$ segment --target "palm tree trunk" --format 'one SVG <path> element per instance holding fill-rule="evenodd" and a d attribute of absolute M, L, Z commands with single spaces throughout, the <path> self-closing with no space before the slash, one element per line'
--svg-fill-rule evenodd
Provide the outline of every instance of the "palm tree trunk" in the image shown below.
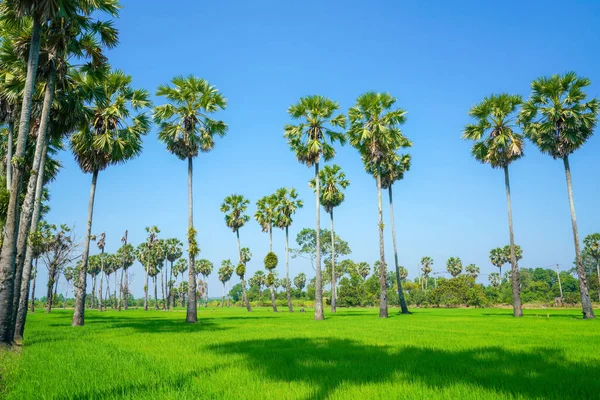
<path fill-rule="evenodd" d="M 274 289 L 273 285 L 271 285 L 269 286 L 271 299 L 272 304 L 273 312 L 278 312 L 276 304 Z"/>
<path fill-rule="evenodd" d="M 315 164 L 315 180 L 316 184 L 315 186 L 316 208 L 316 254 L 315 265 L 316 274 L 315 283 L 315 301 L 314 320 L 324 320 L 323 305 L 323 288 L 321 266 L 320 232 L 320 192 L 319 169 L 319 163 L 318 160 Z"/>
<path fill-rule="evenodd" d="M 157 310 L 159 309 L 159 307 L 157 295 L 157 278 L 156 274 L 153 278 L 154 290 L 155 302 L 154 309 Z"/>
<path fill-rule="evenodd" d="M 53 291 L 55 280 L 55 275 L 54 266 L 50 266 L 52 267 L 49 270 L 48 280 L 47 287 L 47 294 L 46 309 L 46 313 L 50 313 L 51 312 L 53 296 Z"/>
<path fill-rule="evenodd" d="M 566 155 L 563 159 L 566 176 L 570 209 L 571 214 L 572 226 L 575 247 L 576 255 L 577 269 L 582 308 L 583 315 L 584 319 L 593 319 L 595 317 L 589 292 L 586 273 L 584 267 L 580 247 L 578 233 L 578 229 L 574 204 L 572 185 L 571 174 L 568 158 Z"/>
<path fill-rule="evenodd" d="M 291 298 L 291 284 L 289 274 L 289 227 L 287 226 L 285 227 L 286 241 L 286 292 L 289 312 L 293 312 L 293 308 Z"/>
<path fill-rule="evenodd" d="M 226 289 L 225 282 L 223 282 L 223 291 L 222 302 L 221 307 L 224 308 L 225 308 L 225 297 Z"/>
<path fill-rule="evenodd" d="M 378 198 L 379 232 L 380 262 L 380 278 L 379 276 L 380 284 L 380 318 L 388 318 L 387 297 L 387 287 L 386 283 L 387 279 L 387 274 L 385 261 L 384 244 L 384 233 L 383 214 L 382 205 L 381 182 L 380 169 L 378 165 L 377 177 L 376 178 Z"/>
<path fill-rule="evenodd" d="M 93 214 L 94 200 L 98 175 L 98 171 L 94 171 L 92 177 L 92 181 L 89 200 L 86 233 L 86 237 L 84 245 L 84 249 L 81 260 L 81 269 L 80 269 L 75 302 L 75 308 L 72 322 L 72 326 L 84 326 L 84 313 L 86 290 L 87 272 L 89 252 Z"/>
<path fill-rule="evenodd" d="M 92 287 L 91 296 L 92 294 L 91 301 L 91 307 L 92 309 L 95 308 L 96 304 L 95 305 L 96 293 L 96 277 L 95 274 L 92 278 Z"/>
<path fill-rule="evenodd" d="M 599 300 L 600 302 L 600 262 L 597 262 L 596 266 L 597 272 L 597 274 L 599 286 L 598 292 Z"/>
<path fill-rule="evenodd" d="M 18 228 L 17 245 L 16 249 L 13 310 L 13 332 L 14 332 L 20 300 L 24 261 L 26 254 L 27 243 L 29 235 L 34 209 L 34 201 L 38 175 L 43 175 L 44 171 L 40 169 L 43 153 L 47 149 L 46 140 L 47 127 L 49 121 L 50 111 L 53 99 L 56 76 L 56 69 L 52 67 L 46 84 L 41 119 L 36 142 L 35 151 L 24 201 L 21 207 L 21 213 Z M 37 224 L 33 229 L 37 229 Z"/>
<path fill-rule="evenodd" d="M 207 276 L 204 276 L 206 284 L 205 288 L 205 298 L 204 305 L 205 309 L 207 307 L 208 299 L 208 283 Z"/>
<path fill-rule="evenodd" d="M 6 191 L 10 191 L 12 183 L 12 165 L 11 160 L 12 162 L 13 143 L 14 127 L 14 122 L 11 115 L 11 117 L 8 123 L 7 151 L 6 170 Z"/>
<path fill-rule="evenodd" d="M 125 284 L 124 289 L 125 287 L 124 294 L 124 309 L 127 310 L 128 310 L 128 297 L 129 293 L 128 284 L 128 271 L 126 268 L 125 273 Z"/>
<path fill-rule="evenodd" d="M 186 319 L 186 323 L 196 323 L 197 321 L 196 287 L 194 264 L 194 259 L 191 255 L 189 258 L 188 277 L 188 297 Z M 193 173 L 193 164 L 191 156 L 188 160 L 188 232 L 192 233 L 194 228 L 193 221 L 193 187 L 192 183 Z"/>
<path fill-rule="evenodd" d="M 243 300 L 246 306 L 248 312 L 251 312 L 252 310 L 246 291 L 246 282 L 244 276 L 242 276 L 241 279 L 243 295 Z"/>
<path fill-rule="evenodd" d="M 230 305 L 230 298 L 231 286 L 231 282 L 232 281 L 228 280 L 228 284 L 227 301 L 227 306 L 229 309 Z"/>
<path fill-rule="evenodd" d="M 171 267 L 169 271 L 169 279 L 168 283 L 169 291 L 168 291 L 170 307 L 171 309 L 175 307 L 174 299 L 173 286 L 172 282 L 173 278 L 172 270 L 173 266 L 173 262 L 171 262 Z"/>
<path fill-rule="evenodd" d="M 24 159 L 27 139 L 29 132 L 29 125 L 33 95 L 35 87 L 35 77 L 37 70 L 39 57 L 41 22 L 34 17 L 32 36 L 27 66 L 27 72 L 20 117 L 15 156 L 10 161 L 14 165 L 10 193 L 0 260 L 0 344 L 10 345 L 13 339 L 13 304 L 15 269 L 15 259 L 17 235 L 20 192 L 20 184 L 25 166 Z"/>
<path fill-rule="evenodd" d="M 162 309 L 165 310 L 166 310 L 165 293 L 164 282 L 164 278 L 162 270 L 160 274 L 161 276 L 161 282 L 162 300 Z"/>
<path fill-rule="evenodd" d="M 121 311 L 123 302 L 124 290 L 123 285 L 123 281 L 125 270 L 125 268 L 123 264 L 121 271 L 120 281 L 119 288 L 119 294 L 118 307 L 118 311 Z"/>
<path fill-rule="evenodd" d="M 37 263 L 38 259 L 36 257 L 35 261 L 35 265 L 33 275 L 33 281 L 31 293 L 31 303 L 30 310 L 32 313 L 35 312 L 35 292 L 37 273 Z M 21 337 L 22 337 L 23 333 L 23 329 L 21 328 L 22 329 L 18 332 Z"/>
<path fill-rule="evenodd" d="M 33 256 L 33 246 L 27 246 L 25 254 L 25 259 L 23 265 L 23 275 L 20 289 L 21 293 L 17 311 L 17 316 L 14 334 L 15 340 L 23 338 L 24 328 L 26 320 L 30 282 L 32 272 Z M 31 231 L 37 230 L 41 209 L 41 201 L 44 182 L 44 174 L 40 173 L 37 177 L 33 210 L 33 216 L 31 222 Z M 46 138 L 41 160 L 39 166 L 39 171 L 44 171 L 47 157 L 49 139 Z M 35 261 L 37 263 L 37 257 Z"/>
<path fill-rule="evenodd" d="M 331 310 L 334 314 L 336 311 L 336 284 L 335 261 L 335 237 L 334 226 L 333 207 L 330 212 L 331 241 L 331 264 L 332 268 L 331 287 Z"/>
<path fill-rule="evenodd" d="M 511 197 L 508 166 L 504 166 L 505 184 L 507 200 L 508 216 L 509 227 L 510 245 L 512 273 L 513 308 L 513 313 L 515 317 L 522 317 L 523 315 L 520 296 L 520 287 L 518 266 L 515 254 L 515 252 L 512 212 Z"/>
<path fill-rule="evenodd" d="M 103 283 L 104 277 L 103 279 L 104 269 L 104 259 L 103 254 L 104 256 L 104 251 L 102 251 L 101 258 L 101 268 L 99 276 L 100 276 L 99 293 L 99 300 L 98 298 L 99 304 L 99 311 L 102 312 L 103 310 Z"/>
<path fill-rule="evenodd" d="M 269 252 L 272 252 L 272 242 L 273 244 L 272 235 L 272 224 L 270 224 L 269 229 L 270 243 Z"/>
<path fill-rule="evenodd" d="M 392 185 L 390 185 L 388 189 L 389 195 L 389 202 L 391 225 L 392 233 L 392 237 L 394 252 L 394 257 L 396 273 L 396 277 L 398 289 L 399 302 L 401 307 L 401 314 L 410 314 L 407 305 L 404 294 L 400 277 L 400 272 L 399 268 L 398 255 L 395 226 L 395 221 L 393 208 L 393 204 Z"/>

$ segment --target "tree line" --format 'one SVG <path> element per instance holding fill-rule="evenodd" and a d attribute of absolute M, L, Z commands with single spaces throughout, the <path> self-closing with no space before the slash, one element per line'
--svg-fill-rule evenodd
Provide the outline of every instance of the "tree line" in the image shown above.
<path fill-rule="evenodd" d="M 100 250 L 100 268 L 110 272 L 112 258 L 103 256 L 104 235 L 92 235 L 94 203 L 100 172 L 141 155 L 143 138 L 155 124 L 159 139 L 169 152 L 187 164 L 188 183 L 186 323 L 197 323 L 197 299 L 196 264 L 199 253 L 193 214 L 193 161 L 199 154 L 213 151 L 217 138 L 226 135 L 229 126 L 215 115 L 227 107 L 227 99 L 213 84 L 192 75 L 177 76 L 155 90 L 160 104 L 152 105 L 148 90 L 134 87 L 130 75 L 111 67 L 105 51 L 118 45 L 118 31 L 113 24 L 120 8 L 118 0 L 55 0 L 51 1 L 7 0 L 0 3 L 0 116 L 3 129 L 4 170 L 2 176 L 7 188 L 0 193 L 3 229 L 0 263 L 0 343 L 9 344 L 22 339 L 36 253 L 35 237 L 43 230 L 43 217 L 50 203 L 46 183 L 56 178 L 60 165 L 52 156 L 68 145 L 81 170 L 91 176 L 87 221 L 79 263 L 72 279 L 75 293 L 73 326 L 84 325 L 88 275 L 99 263 L 90 254 L 91 242 L 95 240 Z M 311 184 L 315 192 L 315 290 L 314 319 L 324 320 L 322 241 L 331 241 L 329 261 L 334 286 L 331 295 L 332 313 L 337 305 L 334 211 L 344 200 L 343 190 L 350 184 L 338 165 L 324 165 L 335 157 L 336 147 L 347 142 L 356 149 L 367 173 L 373 177 L 377 187 L 379 252 L 379 316 L 388 317 L 388 270 L 385 257 L 382 190 L 388 189 L 394 256 L 396 290 L 402 313 L 409 313 L 404 295 L 395 234 L 392 186 L 410 170 L 410 155 L 399 152 L 413 145 L 400 128 L 406 121 L 406 111 L 396 106 L 396 99 L 389 93 L 368 92 L 357 97 L 355 104 L 344 114 L 337 101 L 318 95 L 305 96 L 287 109 L 291 122 L 283 127 L 283 136 L 298 162 L 314 169 Z M 471 153 L 477 160 L 504 171 L 508 210 L 512 294 L 515 316 L 521 316 L 520 283 L 513 227 L 508 166 L 522 156 L 526 137 L 544 153 L 563 161 L 570 205 L 581 304 L 585 318 L 594 318 L 576 221 L 569 157 L 591 137 L 597 122 L 598 99 L 588 99 L 585 90 L 591 81 L 570 72 L 534 80 L 528 100 L 516 95 L 493 94 L 469 110 L 474 122 L 466 126 L 462 137 L 475 142 Z M 238 261 L 222 264 L 223 279 L 235 273 L 245 281 L 245 265 L 251 254 L 243 252 L 238 232 L 250 217 L 244 214 L 249 201 L 236 194 L 225 199 L 222 207 L 226 222 L 238 238 Z M 272 232 L 273 225 L 287 232 L 295 211 L 302 206 L 293 189 L 283 189 L 275 206 L 268 197 L 261 205 L 267 214 L 260 216 L 263 231 Z M 156 287 L 157 265 L 168 257 L 158 253 L 158 232 L 150 227 L 147 242 L 135 251 L 145 268 L 145 305 L 147 309 L 149 278 Z M 271 249 L 264 257 L 267 285 L 273 287 L 278 259 Z M 330 217 L 329 239 L 321 236 L 321 205 Z M 292 312 L 289 270 L 289 249 L 286 243 L 286 292 L 288 307 Z M 71 234 L 57 228 L 55 234 L 63 240 Z M 268 208 L 276 207 L 278 214 L 269 214 Z M 127 257 L 121 253 L 121 268 Z M 272 288 L 271 301 L 276 305 Z"/>

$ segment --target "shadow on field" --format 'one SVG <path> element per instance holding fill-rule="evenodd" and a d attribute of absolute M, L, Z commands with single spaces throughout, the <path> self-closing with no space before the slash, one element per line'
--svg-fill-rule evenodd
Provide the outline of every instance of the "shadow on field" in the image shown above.
<path fill-rule="evenodd" d="M 325 398 L 342 384 L 359 386 L 365 384 L 374 384 L 386 382 L 412 382 L 442 389 L 460 383 L 473 385 L 491 392 L 525 398 L 549 398 L 572 399 L 595 398 L 600 391 L 600 382 L 596 378 L 600 372 L 600 366 L 572 362 L 566 359 L 562 353 L 552 349 L 539 348 L 533 352 L 514 352 L 496 347 L 487 347 L 473 350 L 449 351 L 408 346 L 399 348 L 366 345 L 350 340 L 321 338 L 317 339 L 302 339 L 298 338 L 243 341 L 224 343 L 210 347 L 215 353 L 241 355 L 251 370 L 261 372 L 265 377 L 277 381 L 307 383 L 316 388 L 311 398 Z"/>

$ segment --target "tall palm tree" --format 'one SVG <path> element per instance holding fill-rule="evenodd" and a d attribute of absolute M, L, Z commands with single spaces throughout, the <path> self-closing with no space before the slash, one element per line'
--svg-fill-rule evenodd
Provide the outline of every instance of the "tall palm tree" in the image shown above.
<path fill-rule="evenodd" d="M 265 283 L 265 276 L 263 271 L 260 270 L 255 272 L 254 276 L 249 279 L 250 286 L 254 286 L 258 288 L 258 307 L 260 307 L 261 303 L 261 293 L 262 287 Z"/>
<path fill-rule="evenodd" d="M 262 197 L 256 203 L 256 211 L 254 217 L 261 227 L 263 232 L 268 232 L 270 241 L 269 252 L 272 252 L 272 229 L 275 222 L 276 215 L 277 201 L 276 194 L 273 194 Z"/>
<path fill-rule="evenodd" d="M 381 167 L 387 157 L 401 147 L 407 147 L 410 142 L 402 134 L 400 127 L 406 120 L 405 111 L 401 109 L 392 109 L 396 102 L 395 98 L 388 93 L 382 93 L 368 92 L 358 97 L 355 105 L 349 111 L 350 127 L 348 131 L 348 135 L 351 145 L 359 151 L 367 171 L 375 176 L 378 196 L 380 257 L 381 266 L 379 270 L 380 290 L 380 318 L 388 318 L 387 300 L 386 269 L 384 245 L 384 229 L 381 190 L 382 186 L 381 177 Z"/>
<path fill-rule="evenodd" d="M 294 152 L 298 161 L 310 167 L 314 166 L 315 170 L 316 228 L 316 257 L 315 262 L 316 276 L 315 305 L 314 316 L 315 320 L 323 320 L 323 284 L 321 268 L 320 221 L 320 196 L 319 163 L 334 158 L 335 151 L 332 145 L 337 142 L 343 145 L 346 139 L 343 133 L 335 130 L 337 128 L 345 128 L 347 118 L 342 114 L 335 114 L 339 109 L 339 103 L 319 95 L 302 97 L 298 103 L 289 107 L 288 113 L 293 120 L 300 120 L 296 125 L 289 124 L 285 125 L 285 132 L 284 136 L 287 140 L 290 147 Z"/>
<path fill-rule="evenodd" d="M 138 156 L 142 150 L 142 136 L 148 133 L 150 129 L 150 120 L 144 110 L 151 105 L 147 91 L 142 89 L 134 89 L 131 85 L 131 77 L 118 69 L 107 73 L 98 83 L 96 100 L 88 106 L 89 116 L 88 120 L 81 130 L 71 137 L 71 148 L 82 171 L 93 174 L 89 200 L 86 232 L 82 258 L 82 266 L 76 286 L 77 290 L 72 326 L 82 326 L 84 322 L 84 309 L 86 289 L 87 263 L 91 233 L 96 186 L 99 172 L 105 170 L 108 166 L 123 163 Z M 94 78 L 83 76 L 84 80 Z"/>
<path fill-rule="evenodd" d="M 249 221 L 250 217 L 243 213 L 245 213 L 249 204 L 249 200 L 238 194 L 233 194 L 226 197 L 220 208 L 221 212 L 225 213 L 225 221 L 227 226 L 236 234 L 238 247 L 238 263 L 241 263 L 242 254 L 241 253 L 241 244 L 240 240 L 239 229 L 245 225 L 245 223 Z"/>
<path fill-rule="evenodd" d="M 165 274 L 167 281 L 167 294 L 169 298 L 168 303 L 168 308 L 174 307 L 174 300 L 172 283 L 173 267 L 173 263 L 180 258 L 183 254 L 183 243 L 179 239 L 175 238 L 170 238 L 165 240 L 166 248 L 166 256 L 167 260 L 170 264 L 171 268 L 169 272 Z"/>
<path fill-rule="evenodd" d="M 264 261 L 264 266 L 269 272 L 266 278 L 265 282 L 270 290 L 271 300 L 272 304 L 273 312 L 278 312 L 276 304 L 274 288 L 275 280 L 275 275 L 273 271 L 276 267 L 278 263 L 278 259 L 275 253 L 271 252 L 265 256 Z"/>
<path fill-rule="evenodd" d="M 476 279 L 478 276 L 480 272 L 480 269 L 474 264 L 470 264 L 465 267 L 465 271 L 474 279 Z"/>
<path fill-rule="evenodd" d="M 105 276 L 105 261 L 106 261 L 104 252 L 105 248 L 105 233 L 103 232 L 97 237 L 92 237 L 91 240 L 97 240 L 97 246 L 101 253 L 99 257 L 100 263 L 100 274 L 99 297 L 99 311 L 102 312 L 103 310 L 103 299 L 102 295 L 103 289 L 103 273 Z"/>
<path fill-rule="evenodd" d="M 495 248 L 490 251 L 489 258 L 491 263 L 498 268 L 499 268 L 499 275 L 501 278 L 502 274 L 502 267 L 507 261 L 507 255 L 502 248 Z"/>
<path fill-rule="evenodd" d="M 344 191 L 350 183 L 345 174 L 339 165 L 335 164 L 331 166 L 327 165 L 319 172 L 320 188 L 320 201 L 325 210 L 330 216 L 331 246 L 331 270 L 332 274 L 331 279 L 331 311 L 336 313 L 336 282 L 335 259 L 335 240 L 334 219 L 333 210 L 337 207 L 344 201 L 345 197 Z M 313 189 L 316 188 L 316 181 L 312 178 L 310 185 Z"/>
<path fill-rule="evenodd" d="M 293 312 L 291 297 L 291 291 L 289 273 L 289 228 L 293 221 L 293 216 L 297 209 L 303 208 L 303 204 L 302 200 L 298 199 L 298 194 L 296 190 L 283 187 L 277 190 L 275 194 L 277 207 L 276 210 L 276 225 L 281 229 L 285 229 L 286 241 L 286 292 L 289 312 Z"/>
<path fill-rule="evenodd" d="M 433 258 L 428 256 L 424 256 L 423 258 L 422 256 L 420 263 L 422 267 L 421 269 L 424 273 L 425 270 L 429 270 L 429 272 L 431 272 L 433 263 L 434 263 Z M 421 286 L 423 289 L 423 281 L 421 281 Z"/>
<path fill-rule="evenodd" d="M 236 269 L 236 274 L 240 277 L 242 288 L 243 302 L 250 313 L 252 310 L 251 305 L 250 305 L 246 291 L 246 280 L 245 282 L 246 267 L 247 263 L 251 260 L 252 255 L 249 248 L 245 247 L 240 250 L 241 257 L 240 262 Z"/>
<path fill-rule="evenodd" d="M 222 282 L 223 286 L 223 295 L 221 307 L 224 308 L 225 306 L 226 284 L 230 279 L 232 275 L 234 270 L 233 265 L 230 259 L 226 259 L 228 260 L 223 260 L 221 264 L 222 266 L 218 271 L 218 279 Z M 227 305 L 229 308 L 229 294 L 227 294 L 228 301 Z"/>
<path fill-rule="evenodd" d="M 430 264 L 426 263 L 422 266 L 421 270 L 423 273 L 423 280 L 421 285 L 423 290 L 427 290 L 428 288 L 428 284 L 429 276 L 432 271 Z"/>
<path fill-rule="evenodd" d="M 595 261 L 596 265 L 596 269 L 597 277 L 599 285 L 599 300 L 600 298 L 600 233 L 595 233 L 587 235 L 584 239 L 584 253 L 586 253 Z"/>
<path fill-rule="evenodd" d="M 207 307 L 208 297 L 208 277 L 212 272 L 214 267 L 212 263 L 209 260 L 203 259 L 197 261 L 198 266 L 197 268 L 199 273 L 203 276 L 203 279 L 205 283 L 205 291 L 204 293 L 205 297 L 204 306 Z"/>
<path fill-rule="evenodd" d="M 388 188 L 390 214 L 395 266 L 396 270 L 396 278 L 398 289 L 399 300 L 402 314 L 409 314 L 409 312 L 402 287 L 402 280 L 400 277 L 400 271 L 396 238 L 395 221 L 393 207 L 393 200 L 392 187 L 395 182 L 403 179 L 406 172 L 410 169 L 411 159 L 411 155 L 398 155 L 394 152 L 382 163 L 381 170 L 381 180 L 383 189 Z M 404 143 L 407 147 L 413 144 L 407 141 Z"/>
<path fill-rule="evenodd" d="M 149 303 L 148 298 L 148 292 L 149 288 L 148 284 L 150 274 L 156 263 L 156 254 L 155 248 L 159 243 L 157 236 L 160 231 L 155 225 L 150 227 L 146 227 L 147 237 L 146 241 L 138 245 L 136 251 L 136 256 L 139 261 L 144 267 L 144 311 L 147 311 Z"/>
<path fill-rule="evenodd" d="M 569 156 L 583 145 L 592 135 L 597 122 L 600 104 L 597 98 L 586 101 L 587 96 L 583 89 L 592 84 L 589 79 L 577 76 L 574 72 L 568 72 L 563 75 L 554 75 L 550 77 L 543 77 L 532 82 L 532 92 L 528 101 L 524 103 L 519 117 L 524 129 L 524 133 L 539 149 L 543 153 L 549 154 L 555 159 L 562 159 L 565 171 L 570 209 L 582 308 L 584 318 L 589 319 L 595 318 L 589 293 L 587 278 L 581 254 L 577 222 L 574 203 Z"/>
<path fill-rule="evenodd" d="M 199 151 L 210 152 L 214 147 L 215 136 L 223 137 L 227 131 L 227 125 L 222 121 L 211 118 L 212 114 L 227 107 L 227 99 L 205 80 L 190 75 L 189 77 L 177 76 L 171 80 L 171 85 L 160 85 L 157 90 L 157 96 L 165 97 L 167 104 L 157 106 L 154 111 L 154 119 L 159 125 L 159 140 L 166 144 L 167 150 L 182 160 L 187 160 L 188 166 L 188 249 L 189 256 L 188 281 L 188 300 L 186 318 L 187 323 L 197 323 L 196 289 L 194 261 L 199 251 L 196 241 L 196 233 L 193 222 L 193 193 L 192 189 L 193 173 L 193 158 L 198 156 Z"/>
<path fill-rule="evenodd" d="M 122 240 L 123 244 L 117 251 L 116 255 L 120 263 L 121 267 L 120 288 L 121 294 L 118 301 L 118 310 L 120 311 L 123 305 L 126 310 L 128 309 L 128 298 L 129 294 L 128 285 L 128 270 L 133 264 L 135 260 L 135 250 L 133 246 L 127 242 L 128 233 L 126 230 Z"/>
<path fill-rule="evenodd" d="M 476 141 L 472 148 L 472 156 L 481 163 L 488 164 L 493 168 L 501 168 L 504 172 L 506 196 L 507 200 L 509 232 L 511 251 L 510 258 L 512 269 L 512 275 L 513 313 L 516 318 L 523 315 L 520 296 L 520 287 L 518 266 L 514 251 L 514 238 L 509 174 L 508 168 L 511 163 L 523 156 L 523 135 L 516 132 L 516 124 L 518 108 L 523 101 L 520 95 L 500 94 L 493 94 L 471 108 L 469 115 L 476 121 L 466 126 L 462 135 L 464 139 Z"/>
<path fill-rule="evenodd" d="M 462 262 L 460 258 L 458 257 L 449 257 L 447 261 L 446 266 L 447 270 L 451 275 L 454 278 L 461 274 L 462 272 Z"/>

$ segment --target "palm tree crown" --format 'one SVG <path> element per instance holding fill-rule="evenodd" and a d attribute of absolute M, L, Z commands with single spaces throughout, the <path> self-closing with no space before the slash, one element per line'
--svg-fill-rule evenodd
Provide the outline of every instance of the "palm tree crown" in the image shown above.
<path fill-rule="evenodd" d="M 220 208 L 221 212 L 225 213 L 225 221 L 227 226 L 231 228 L 236 233 L 245 223 L 249 221 L 250 217 L 244 214 L 249 204 L 249 200 L 238 194 L 234 194 L 226 197 Z"/>
<path fill-rule="evenodd" d="M 472 148 L 472 154 L 477 161 L 489 164 L 494 168 L 502 168 L 509 165 L 513 161 L 523 156 L 523 135 L 515 132 L 518 108 L 522 101 L 521 96 L 503 93 L 489 96 L 480 103 L 471 108 L 468 114 L 477 121 L 466 126 L 462 138 L 476 141 Z"/>
<path fill-rule="evenodd" d="M 329 214 L 335 207 L 338 207 L 344 201 L 345 197 L 343 190 L 349 186 L 350 182 L 346 177 L 345 173 L 341 169 L 339 165 L 335 164 L 331 166 L 327 165 L 320 171 L 319 175 L 321 188 L 320 187 L 321 204 Z M 315 189 L 316 183 L 315 179 L 311 179 L 309 186 Z"/>
<path fill-rule="evenodd" d="M 205 80 L 190 75 L 186 77 L 178 76 L 171 80 L 171 85 L 160 85 L 157 90 L 157 96 L 164 96 L 169 103 L 155 107 L 154 118 L 159 126 L 159 139 L 166 144 L 169 151 L 181 159 L 197 157 L 199 151 L 208 152 L 214 148 L 214 135 L 222 137 L 227 133 L 227 125 L 222 121 L 216 120 L 210 117 L 211 114 L 226 108 L 227 104 L 227 99 Z"/>
<path fill-rule="evenodd" d="M 297 190 L 293 188 L 289 189 L 284 187 L 277 190 L 274 196 L 276 206 L 275 213 L 275 225 L 282 229 L 291 226 L 293 220 L 293 216 L 297 209 L 303 208 L 303 202 L 298 196 Z"/>
<path fill-rule="evenodd" d="M 524 128 L 524 133 L 543 153 L 547 153 L 556 159 L 564 158 L 572 153 L 584 144 L 592 135 L 597 122 L 599 103 L 597 98 L 586 101 L 587 94 L 582 90 L 592 82 L 585 77 L 578 77 L 573 71 L 565 74 L 539 78 L 532 83 L 532 92 L 530 98 L 523 105 L 519 118 Z"/>

